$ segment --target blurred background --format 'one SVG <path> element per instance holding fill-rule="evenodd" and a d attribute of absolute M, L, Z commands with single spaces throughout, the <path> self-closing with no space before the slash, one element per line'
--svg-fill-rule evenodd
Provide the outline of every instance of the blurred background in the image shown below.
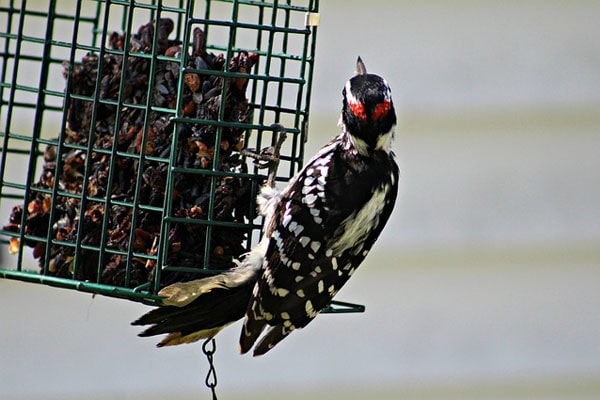
<path fill-rule="evenodd" d="M 360 54 L 369 71 L 383 75 L 391 85 L 399 119 L 394 146 L 402 172 L 399 203 L 379 243 L 337 299 L 367 305 L 365 314 L 322 315 L 303 331 L 296 332 L 274 351 L 259 359 L 237 355 L 238 323 L 218 336 L 216 359 L 219 397 L 245 399 L 271 398 L 474 399 L 598 399 L 600 393 L 600 2 L 589 0 L 569 1 L 392 1 L 322 0 L 307 155 L 313 153 L 337 133 L 342 88 Z M 128 324 L 149 308 L 141 304 L 0 279 L 0 399 L 186 399 L 211 398 L 203 383 L 208 366 L 199 344 L 158 350 L 153 339 L 138 339 L 139 329 Z M 0 261 L 4 266 L 12 260 L 5 256 Z"/>

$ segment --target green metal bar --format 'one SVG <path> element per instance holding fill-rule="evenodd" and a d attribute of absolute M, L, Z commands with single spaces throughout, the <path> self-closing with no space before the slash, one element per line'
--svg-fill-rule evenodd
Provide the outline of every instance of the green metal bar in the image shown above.
<path fill-rule="evenodd" d="M 267 48 L 266 52 L 265 71 L 267 75 L 270 75 L 273 53 L 273 48 L 275 31 L 271 30 L 268 30 Z M 265 104 L 268 97 L 268 86 L 271 80 L 263 82 L 262 101 Z M 259 108 L 259 124 L 264 125 L 266 116 L 265 111 L 267 111 L 266 107 Z M 273 10 L 271 14 L 270 26 L 275 26 L 276 24 L 277 15 L 276 10 Z M 262 129 L 257 131 L 257 143 L 256 148 L 259 149 L 259 144 L 262 143 L 263 133 Z M 275 140 L 275 139 L 272 135 L 271 142 L 272 146 Z M 258 170 L 255 165 L 254 171 L 256 174 Z M 265 31 L 260 30 L 261 33 Z"/>
<path fill-rule="evenodd" d="M 226 50 L 225 59 L 225 69 L 228 74 L 221 75 L 222 82 L 221 93 L 220 92 L 221 103 L 218 114 L 217 121 L 224 121 L 224 116 L 227 92 L 230 80 L 231 73 L 229 70 L 229 66 L 234 55 L 232 48 L 236 40 L 236 29 L 238 21 L 238 4 L 235 0 L 231 9 L 231 23 L 226 26 L 230 27 L 228 41 L 229 45 Z M 207 214 L 207 220 L 212 221 L 214 217 L 215 200 L 217 183 L 216 177 L 211 175 L 210 178 L 208 207 Z M 212 225 L 206 225 L 203 261 L 203 268 L 208 270 L 210 262 L 212 235 Z M 216 125 L 216 130 L 214 144 L 214 153 L 212 161 L 212 171 L 217 171 L 220 151 L 220 144 L 222 140 L 223 130 L 223 125 Z"/>
<path fill-rule="evenodd" d="M 98 28 L 102 6 L 100 2 L 99 1 L 96 8 L 95 17 L 94 19 L 93 17 L 92 30 L 91 32 L 92 36 L 91 46 L 96 47 Z M 81 4 L 83 0 L 77 0 L 78 2 L 78 8 L 82 8 L 82 4 Z M 75 45 L 78 42 L 74 42 Z M 80 45 L 79 48 L 81 48 Z"/>
<path fill-rule="evenodd" d="M 281 104 L 282 102 L 284 85 L 282 82 L 278 82 L 277 89 L 278 87 L 276 104 Z M 287 53 L 288 45 L 288 33 L 283 33 L 282 45 L 281 49 L 283 53 Z M 281 59 L 280 65 L 279 76 L 286 76 L 286 59 Z M 289 26 L 290 19 L 289 10 L 285 10 L 285 18 L 284 22 L 286 28 Z M 279 122 L 281 117 L 281 111 L 276 111 L 275 113 L 276 117 L 275 122 Z M 272 139 L 274 144 L 275 140 L 274 136 Z M 277 4 L 278 0 L 276 0 Z"/>
<path fill-rule="evenodd" d="M 209 35 L 209 31 L 210 25 L 207 23 L 210 19 L 211 1 L 205 1 L 204 20 L 205 21 L 197 21 L 204 24 L 204 28 L 203 29 L 207 37 L 211 37 Z M 187 20 L 189 25 L 190 26 L 195 23 L 193 17 Z M 193 12 L 193 7 L 192 10 Z"/>
<path fill-rule="evenodd" d="M 137 9 L 143 9 L 153 11 L 157 10 L 159 8 L 164 12 L 171 12 L 182 13 L 186 10 L 182 7 L 164 6 L 161 2 L 159 6 L 155 0 L 153 3 L 134 2 L 130 0 L 93 0 L 100 4 L 104 3 L 108 3 L 121 6 L 128 7 L 134 7 Z"/>
<path fill-rule="evenodd" d="M 300 84 L 297 86 L 296 105 L 296 110 L 298 110 L 294 115 L 294 126 L 299 127 L 301 132 L 300 135 L 294 135 L 291 142 L 292 148 L 291 154 L 299 154 L 299 157 L 290 163 L 289 176 L 290 178 L 294 176 L 297 171 L 301 168 L 300 164 L 297 169 L 295 167 L 299 160 L 301 165 L 303 155 L 302 153 L 304 145 L 303 137 L 304 133 L 301 125 L 300 118 L 303 112 L 302 105 L 303 107 L 303 92 L 304 84 Z M 310 32 L 307 26 L 307 32 L 304 36 L 304 43 L 302 56 L 301 58 L 299 76 L 305 76 L 305 68 L 307 61 L 308 40 L 310 35 Z M 300 139 L 300 145 L 298 142 Z"/>
<path fill-rule="evenodd" d="M 95 133 L 96 122 L 98 118 L 97 108 L 93 108 L 89 128 L 87 135 L 87 144 L 86 153 L 88 156 L 85 161 L 84 175 L 82 188 L 81 199 L 79 206 L 80 218 L 80 224 L 82 222 L 89 202 L 88 195 L 88 185 L 84 184 L 89 181 L 92 164 L 89 155 L 93 153 L 94 142 L 93 138 Z M 104 57 L 104 44 L 99 47 L 97 74 L 95 82 L 95 87 L 93 100 L 96 104 L 100 98 L 100 90 L 103 77 L 104 63 L 101 61 Z M 108 32 L 109 13 L 107 9 L 104 13 L 101 36 L 101 43 L 106 43 Z M 79 251 L 76 251 L 74 256 L 72 277 L 76 278 L 82 263 L 82 257 Z M 83 229 L 78 229 L 75 241 L 79 249 L 83 239 Z M 97 270 L 97 281 L 100 281 L 102 267 L 100 258 L 98 259 Z M 110 0 L 105 8 L 108 9 L 110 5 Z M 102 247 L 102 242 L 99 246 Z M 103 232 L 106 230 L 105 226 Z"/>
<path fill-rule="evenodd" d="M 181 173 L 196 174 L 219 177 L 236 177 L 241 178 L 252 179 L 257 180 L 266 179 L 266 175 L 261 175 L 239 172 L 235 172 L 215 170 L 206 170 L 193 168 L 179 167 L 171 167 L 172 171 Z"/>
<path fill-rule="evenodd" d="M 4 193 L 3 195 L 2 193 L 2 198 L 11 199 L 22 200 L 25 198 L 21 195 L 14 194 L 8 193 Z M 1 232 L 4 233 L 4 231 Z"/>
<path fill-rule="evenodd" d="M 3 187 L 8 188 L 18 189 L 21 190 L 25 190 L 27 185 L 23 184 L 20 184 L 12 182 L 3 182 Z M 25 154 L 29 154 L 28 152 Z M 3 196 L 4 198 L 4 195 Z"/>
<path fill-rule="evenodd" d="M 273 32 L 278 32 L 294 34 L 300 34 L 305 33 L 305 29 L 294 28 L 286 27 L 279 27 L 271 25 L 263 25 L 240 22 L 236 20 L 235 21 L 215 20 L 201 19 L 195 18 L 190 21 L 192 23 L 209 23 L 213 26 L 223 26 L 239 28 L 246 29 L 250 29 Z M 234 1 L 234 4 L 238 5 L 238 1 Z"/>
<path fill-rule="evenodd" d="M 226 127 L 247 129 L 266 130 L 272 130 L 272 128 L 268 126 L 243 123 L 222 121 L 208 120 L 189 118 L 172 118 L 171 121 L 176 122 L 188 123 L 205 125 L 221 127 Z M 293 133 L 299 132 L 299 130 L 291 127 L 288 131 L 286 127 L 286 131 Z"/>
<path fill-rule="evenodd" d="M 179 138 L 179 125 L 190 121 L 183 118 L 183 109 L 184 77 L 185 76 L 184 69 L 188 62 L 188 51 L 185 44 L 190 42 L 192 24 L 189 22 L 194 9 L 194 1 L 190 0 L 187 4 L 185 11 L 185 19 L 186 23 L 183 30 L 184 34 L 183 38 L 182 55 L 179 61 L 180 65 L 180 73 L 178 79 L 177 92 L 176 117 L 170 117 L 173 124 L 172 140 L 169 157 L 169 167 L 167 173 L 166 181 L 168 186 L 165 197 L 164 203 L 165 209 L 162 220 L 161 225 L 160 239 L 157 251 L 158 261 L 154 269 L 154 281 L 152 287 L 152 293 L 156 293 L 160 290 L 161 272 L 165 267 L 168 251 L 168 240 L 167 236 L 171 226 L 169 218 L 173 218 L 173 198 L 172 191 L 168 188 L 173 188 L 175 184 L 175 169 Z M 209 7 L 210 2 L 207 2 L 207 7 Z"/>
<path fill-rule="evenodd" d="M 129 286 L 130 282 L 131 268 L 131 263 L 133 251 L 133 245 L 135 238 L 135 230 L 137 225 L 138 215 L 136 211 L 140 203 L 140 192 L 143 180 L 143 175 L 145 160 L 145 153 L 146 145 L 148 140 L 150 124 L 150 107 L 152 103 L 155 78 L 156 64 L 155 58 L 157 54 L 158 44 L 158 30 L 159 22 L 162 11 L 162 0 L 158 0 L 156 10 L 155 26 L 151 54 L 153 58 L 150 64 L 148 87 L 146 95 L 146 110 L 144 116 L 144 123 L 141 147 L 140 148 L 140 158 L 137 169 L 136 185 L 134 193 L 132 217 L 131 218 L 131 229 L 129 237 L 128 255 L 127 256 L 128 268 L 126 269 L 125 282 L 125 286 Z"/>
<path fill-rule="evenodd" d="M 38 139 L 38 142 L 48 145 L 54 144 L 57 148 L 56 155 L 57 153 L 56 166 L 54 173 L 55 178 L 52 189 L 49 194 L 47 190 L 39 190 L 39 192 L 48 194 L 51 196 L 52 204 L 56 204 L 58 191 L 60 187 L 58 179 L 59 175 L 58 171 L 62 170 L 62 159 L 61 155 L 63 151 L 62 146 L 62 140 L 54 141 L 55 140 L 50 141 Z M 49 213 L 49 220 L 46 239 L 47 239 L 47 245 L 45 246 L 44 257 L 44 264 L 43 269 L 44 273 L 48 273 L 50 260 L 52 235 L 54 222 L 56 218 L 56 207 L 51 207 Z M 72 39 L 72 43 L 76 43 L 76 37 L 80 21 L 79 17 L 81 10 L 81 6 L 78 2 L 75 11 L 74 26 Z M 75 50 L 76 46 L 72 45 L 69 60 L 69 77 L 74 62 Z M 68 108 L 68 96 L 65 96 L 65 105 L 63 111 L 63 117 L 61 126 L 65 126 L 67 117 L 66 111 Z M 67 83 L 65 93 L 69 93 L 70 85 L 70 79 L 67 79 Z M 48 77 L 48 73 L 46 70 L 46 80 Z"/>
<path fill-rule="evenodd" d="M 31 10 L 26 11 L 27 15 L 38 17 L 46 18 L 47 14 L 43 12 L 39 11 Z M 73 20 L 73 16 L 68 15 L 64 14 L 55 13 L 55 19 L 62 19 L 66 20 L 71 21 Z M 14 13 L 16 9 L 10 7 L 0 6 L 0 12 Z M 89 22 L 93 22 L 93 19 L 84 17 L 80 17 L 81 21 Z M 10 31 L 10 28 L 6 30 Z"/>
<path fill-rule="evenodd" d="M 12 86 L 16 85 L 17 79 L 17 73 L 21 55 L 22 47 L 22 42 L 17 41 L 15 51 L 14 63 L 11 80 Z M 10 134 L 12 121 L 12 109 L 16 94 L 15 90 L 11 90 L 9 94 L 8 108 L 9 110 L 6 121 L 6 132 Z M 22 207 L 24 211 L 22 213 L 20 224 L 23 227 L 26 219 L 27 201 L 29 193 L 28 186 L 25 188 Z M 19 15 L 19 21 L 17 27 L 17 35 L 23 35 L 25 14 L 26 13 L 22 12 Z M 32 177 L 35 164 L 35 160 L 30 157 L 28 167 L 27 178 L 27 182 L 31 182 Z M 22 269 L 23 253 L 23 247 L 22 244 L 19 248 L 17 255 L 17 270 Z M 24 243 L 24 232 L 20 231 L 18 239 L 20 244 Z M 26 2 L 24 1 L 22 6 L 26 7 Z"/>
<path fill-rule="evenodd" d="M 185 72 L 192 72 L 197 73 L 203 75 L 209 75 L 220 76 L 226 78 L 238 78 L 236 77 L 244 78 L 267 81 L 270 82 L 277 82 L 288 83 L 301 84 L 306 82 L 304 79 L 298 78 L 281 77 L 266 75 L 247 73 L 234 72 L 226 71 L 217 71 L 211 70 L 208 72 L 205 70 L 201 70 L 190 68 L 185 68 Z M 238 52 L 235 48 L 232 52 Z M 270 55 L 274 57 L 276 55 L 272 54 Z"/>
<path fill-rule="evenodd" d="M 260 225 L 255 224 L 251 223 L 233 222 L 216 220 L 204 219 L 195 219 L 180 217 L 166 217 L 165 219 L 171 222 L 177 223 L 194 224 L 198 225 L 215 226 L 234 228 L 251 228 L 255 229 L 260 228 Z"/>
<path fill-rule="evenodd" d="M 22 42 L 26 42 L 35 44 L 50 45 L 60 47 L 71 48 L 72 44 L 67 42 L 49 39 L 47 40 L 41 38 L 30 36 L 19 36 L 15 34 L 0 34 L 0 38 L 4 38 L 10 40 L 18 40 Z M 42 60 L 42 57 L 26 56 L 25 59 L 34 60 Z M 56 18 L 53 19 L 56 20 Z"/>
<path fill-rule="evenodd" d="M 36 93 L 37 95 L 37 88 L 29 86 L 17 84 L 12 85 L 12 84 L 1 83 L 0 86 L 4 88 L 11 88 L 11 89 L 23 91 L 31 93 Z M 25 57 L 20 57 L 19 60 L 15 60 L 15 64 L 19 63 L 21 60 L 25 60 L 27 58 Z M 41 59 L 37 60 L 37 59 L 34 61 L 41 61 Z"/>
<path fill-rule="evenodd" d="M 105 197 L 100 202 L 104 203 L 103 227 L 108 227 L 113 205 L 119 205 L 133 208 L 131 213 L 135 214 L 135 208 L 132 204 L 124 202 L 117 202 L 112 199 L 110 195 L 113 189 L 113 182 L 116 169 L 115 163 L 117 158 L 118 148 L 117 144 L 120 132 L 120 127 L 118 123 L 113 128 L 113 144 L 109 152 L 110 156 L 110 164 Z M 134 7 L 123 7 L 122 25 L 125 35 L 121 71 L 127 71 L 130 57 L 130 37 L 132 29 Z M 107 229 L 102 229 L 100 240 L 100 244 L 98 262 L 96 274 L 98 283 L 101 281 L 103 266 L 106 265 L 105 254 L 111 251 L 106 246 L 108 239 L 108 234 Z M 114 105 L 116 106 L 115 121 L 120 121 L 123 108 L 123 95 L 127 76 L 123 76 L 119 83 L 119 93 L 116 101 Z M 129 287 L 130 267 L 126 268 L 125 286 Z M 110 11 L 108 5 L 104 10 L 107 15 Z M 133 222 L 130 232 L 134 230 Z M 129 244 L 133 243 L 130 234 L 130 239 Z M 132 259 L 128 257 L 128 262 Z M 134 158 L 138 158 L 137 154 Z M 105 25 L 104 30 L 107 30 Z"/>
<path fill-rule="evenodd" d="M 141 302 L 150 305 L 158 305 L 162 302 L 159 297 L 143 291 L 136 291 L 126 288 L 96 283 L 53 277 L 54 276 L 39 275 L 36 273 L 21 271 L 12 271 L 0 269 L 0 278 L 12 279 L 55 287 L 80 291 L 95 295 L 97 294 L 126 299 Z"/>
<path fill-rule="evenodd" d="M 311 30 L 312 39 L 310 41 L 308 35 L 305 37 L 304 52 L 304 61 L 302 65 L 302 76 L 304 76 L 305 71 L 308 70 L 306 93 L 305 101 L 304 118 L 301 125 L 302 135 L 302 144 L 300 147 L 299 159 L 298 164 L 298 169 L 302 168 L 304 157 L 304 144 L 308 139 L 308 123 L 309 119 L 310 103 L 312 92 L 312 86 L 314 67 L 314 62 L 316 51 L 317 32 L 318 27 L 314 26 Z M 319 0 L 311 0 L 309 8 L 309 12 L 318 13 L 319 11 Z M 310 47 L 310 54 L 306 56 L 306 49 Z"/>
<path fill-rule="evenodd" d="M 263 7 L 278 9 L 298 11 L 307 11 L 307 8 L 302 6 L 295 6 L 290 4 L 286 5 L 278 4 L 277 2 L 269 3 L 262 0 L 212 0 L 217 2 L 229 3 L 236 2 L 242 5 L 247 5 Z"/>
<path fill-rule="evenodd" d="M 258 213 L 254 200 L 257 196 L 260 189 L 258 180 L 251 180 L 249 212 L 249 220 L 253 221 L 257 219 Z M 262 102 L 257 102 L 258 90 L 257 82 L 260 80 L 253 78 L 253 82 L 250 100 L 251 105 L 259 103 L 264 103 L 266 98 L 266 88 L 269 83 L 265 80 L 262 81 L 263 90 L 261 91 L 262 97 Z M 260 50 L 262 47 L 264 30 L 257 30 L 256 48 L 255 50 L 259 56 L 255 68 L 256 71 L 261 71 L 262 62 L 264 55 Z M 258 3 L 258 24 L 263 25 L 265 18 L 265 3 Z M 250 229 L 246 231 L 247 238 L 246 243 L 246 250 L 251 251 L 254 229 Z M 264 115 L 267 107 L 257 107 L 259 115 L 259 125 L 264 126 Z M 256 144 L 255 148 L 258 149 L 261 142 L 263 129 L 259 128 L 254 128 L 257 132 Z M 246 132 L 245 143 L 249 143 L 253 130 L 249 127 Z M 250 124 L 254 122 L 254 111 L 251 114 Z M 253 169 L 253 174 L 257 175 L 258 170 L 255 165 Z M 259 235 L 262 235 L 262 220 L 259 229 Z M 267 46 L 272 44 L 267 38 Z M 268 75 L 268 67 L 266 70 Z"/>
<path fill-rule="evenodd" d="M 34 61 L 41 61 L 42 59 L 41 57 L 29 55 L 25 54 L 21 56 L 21 60 Z M 12 54 L 8 53 L 1 52 L 0 55 L 1 56 L 5 57 L 7 59 L 11 59 L 15 57 Z M 63 60 L 58 59 L 50 57 L 49 56 L 48 60 L 53 63 L 61 63 Z M 6 40 L 18 40 L 19 38 L 15 35 L 10 35 L 12 36 Z M 62 47 L 69 48 L 73 45 L 66 46 L 62 46 L 56 46 L 58 47 Z M 7 86 L 9 85 L 2 82 L 0 84 Z M 3 35 L 0 35 L 0 39 L 1 37 Z"/>

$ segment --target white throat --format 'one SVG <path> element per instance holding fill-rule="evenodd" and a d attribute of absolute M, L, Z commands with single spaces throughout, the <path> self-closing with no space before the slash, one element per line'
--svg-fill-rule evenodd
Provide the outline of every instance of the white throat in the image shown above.
<path fill-rule="evenodd" d="M 366 156 L 369 155 L 370 151 L 369 145 L 363 140 L 350 134 L 347 129 L 341 117 L 338 124 L 342 129 L 344 134 L 349 140 L 360 155 Z M 392 125 L 391 129 L 387 132 L 379 135 L 378 139 L 375 145 L 375 150 L 382 150 L 389 154 L 392 150 L 392 143 L 394 138 L 395 130 L 395 125 Z"/>
<path fill-rule="evenodd" d="M 375 149 L 378 150 L 382 150 L 389 154 L 391 151 L 392 143 L 394 138 L 395 130 L 395 125 L 392 125 L 391 129 L 386 133 L 380 135 L 378 138 Z"/>

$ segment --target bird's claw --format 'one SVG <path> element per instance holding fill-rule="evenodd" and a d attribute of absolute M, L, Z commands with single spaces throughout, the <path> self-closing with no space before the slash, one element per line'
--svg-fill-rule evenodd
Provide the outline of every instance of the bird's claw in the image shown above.
<path fill-rule="evenodd" d="M 267 185 L 274 187 L 278 167 L 280 160 L 280 149 L 287 136 L 285 128 L 283 125 L 277 123 L 270 126 L 274 129 L 272 130 L 279 132 L 278 139 L 274 146 L 267 147 L 258 152 L 252 149 L 246 149 L 242 150 L 242 155 L 249 157 L 254 159 L 254 164 L 260 169 L 269 168 L 269 173 L 267 181 Z"/>

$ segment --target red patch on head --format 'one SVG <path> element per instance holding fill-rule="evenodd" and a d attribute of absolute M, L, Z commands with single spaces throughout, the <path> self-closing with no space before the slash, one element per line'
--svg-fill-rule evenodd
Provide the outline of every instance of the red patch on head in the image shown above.
<path fill-rule="evenodd" d="M 365 111 L 365 107 L 362 102 L 357 101 L 353 102 L 347 103 L 355 117 L 361 120 L 361 122 L 367 122 L 367 114 Z"/>
<path fill-rule="evenodd" d="M 363 122 L 366 122 L 366 118 L 367 120 L 365 109 L 363 104 L 357 101 L 358 102 L 349 102 L 349 107 L 353 114 L 359 119 Z"/>
<path fill-rule="evenodd" d="M 390 110 L 391 106 L 391 102 L 387 99 L 382 102 L 376 105 L 374 109 L 372 117 L 376 121 L 387 115 Z"/>
<path fill-rule="evenodd" d="M 365 106 L 359 101 L 352 101 L 348 102 L 348 107 L 350 107 L 350 110 L 355 117 L 361 120 L 361 122 L 367 122 L 367 114 L 365 111 Z"/>

